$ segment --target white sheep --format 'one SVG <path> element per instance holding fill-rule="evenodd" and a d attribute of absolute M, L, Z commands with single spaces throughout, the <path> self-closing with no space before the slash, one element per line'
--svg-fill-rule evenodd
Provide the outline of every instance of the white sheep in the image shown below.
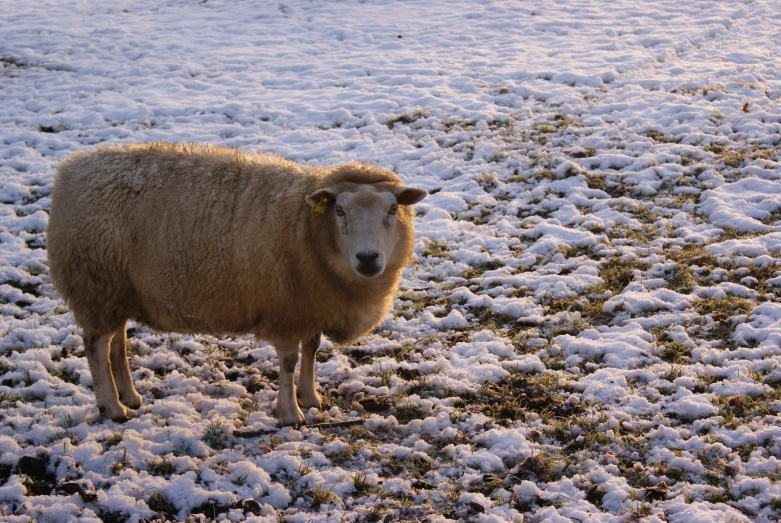
<path fill-rule="evenodd" d="M 355 162 L 331 168 L 305 167 L 273 155 L 253 154 L 218 147 L 155 143 L 104 147 L 71 155 L 60 164 L 52 192 L 47 244 L 51 279 L 83 330 L 84 343 L 99 411 L 113 420 L 125 420 L 143 401 L 133 384 L 126 356 L 126 323 L 130 318 L 159 330 L 218 335 L 251 333 L 274 344 L 281 366 L 277 410 L 282 425 L 304 423 L 300 407 L 322 407 L 314 377 L 315 356 L 323 332 L 336 343 L 351 343 L 377 325 L 388 311 L 403 267 L 411 256 L 414 234 L 412 205 L 427 196 L 425 191 L 403 186 L 397 175 L 375 166 Z M 297 403 L 293 376 L 301 342 L 302 354 Z"/>

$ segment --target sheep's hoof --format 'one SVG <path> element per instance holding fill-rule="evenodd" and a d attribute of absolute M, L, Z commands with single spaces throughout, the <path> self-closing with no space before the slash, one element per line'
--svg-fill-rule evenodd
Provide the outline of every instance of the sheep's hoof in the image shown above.
<path fill-rule="evenodd" d="M 322 409 L 322 400 L 320 395 L 315 390 L 312 394 L 302 394 L 298 402 L 300 406 L 307 409 L 313 407 L 318 409 Z"/>
<path fill-rule="evenodd" d="M 108 418 L 116 422 L 124 422 L 129 419 L 128 414 L 128 410 L 121 403 L 116 405 L 108 406 L 102 406 L 98 407 L 99 412 L 103 417 Z"/>
<path fill-rule="evenodd" d="M 122 403 L 127 407 L 131 409 L 136 409 L 140 408 L 143 402 L 142 396 L 136 391 L 132 391 L 130 394 L 124 395 L 120 395 L 120 399 Z"/>
<path fill-rule="evenodd" d="M 300 408 L 296 405 L 295 409 L 291 409 L 291 411 L 286 413 L 278 412 L 279 421 L 282 426 L 299 425 L 305 424 L 305 419 L 303 413 Z"/>

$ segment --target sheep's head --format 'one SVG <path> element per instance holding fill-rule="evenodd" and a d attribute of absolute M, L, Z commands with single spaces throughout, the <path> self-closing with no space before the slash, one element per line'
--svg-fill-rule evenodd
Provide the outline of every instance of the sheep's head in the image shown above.
<path fill-rule="evenodd" d="M 404 210 L 403 206 L 410 206 L 422 200 L 428 194 L 424 190 L 402 186 L 396 186 L 384 184 L 360 184 L 348 182 L 341 182 L 332 187 L 320 189 L 308 195 L 306 199 L 315 213 L 321 213 L 324 220 L 331 220 L 335 241 L 341 255 L 338 260 L 332 260 L 341 272 L 353 272 L 361 278 L 376 278 L 384 272 L 387 264 L 395 255 L 399 238 L 397 231 L 400 212 L 408 213 L 411 221 L 411 212 Z"/>

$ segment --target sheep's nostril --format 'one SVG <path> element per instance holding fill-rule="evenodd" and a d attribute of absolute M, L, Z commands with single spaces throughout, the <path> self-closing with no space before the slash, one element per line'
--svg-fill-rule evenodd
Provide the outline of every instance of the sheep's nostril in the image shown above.
<path fill-rule="evenodd" d="M 356 257 L 361 264 L 371 264 L 375 262 L 379 256 L 379 253 L 375 252 L 365 252 L 356 254 Z"/>

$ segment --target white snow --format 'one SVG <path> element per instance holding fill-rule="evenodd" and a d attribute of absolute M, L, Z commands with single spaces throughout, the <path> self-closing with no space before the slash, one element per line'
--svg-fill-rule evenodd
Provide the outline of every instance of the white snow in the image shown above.
<path fill-rule="evenodd" d="M 777 2 L 662 2 L 617 0 L 611 3 L 420 1 L 261 2 L 120 0 L 115 3 L 24 0 L 3 5 L 0 47 L 0 520 L 49 522 L 153 519 L 158 511 L 181 521 L 194 512 L 223 521 L 361 521 L 368 519 L 511 521 L 772 521 L 780 518 L 781 306 L 781 77 Z M 356 160 L 379 164 L 431 194 L 416 207 L 415 257 L 402 279 L 393 309 L 378 329 L 352 348 L 323 341 L 316 376 L 327 405 L 306 411 L 308 427 L 279 428 L 275 416 L 277 361 L 273 346 L 248 336 L 223 337 L 161 333 L 131 322 L 129 348 L 134 379 L 146 405 L 123 426 L 98 417 L 80 329 L 49 282 L 45 233 L 56 164 L 71 153 L 101 145 L 155 140 L 190 141 L 279 154 L 303 164 L 327 165 Z M 349 427 L 312 426 L 359 418 L 364 423 Z M 258 503 L 259 516 L 240 506 L 250 498 Z"/>

